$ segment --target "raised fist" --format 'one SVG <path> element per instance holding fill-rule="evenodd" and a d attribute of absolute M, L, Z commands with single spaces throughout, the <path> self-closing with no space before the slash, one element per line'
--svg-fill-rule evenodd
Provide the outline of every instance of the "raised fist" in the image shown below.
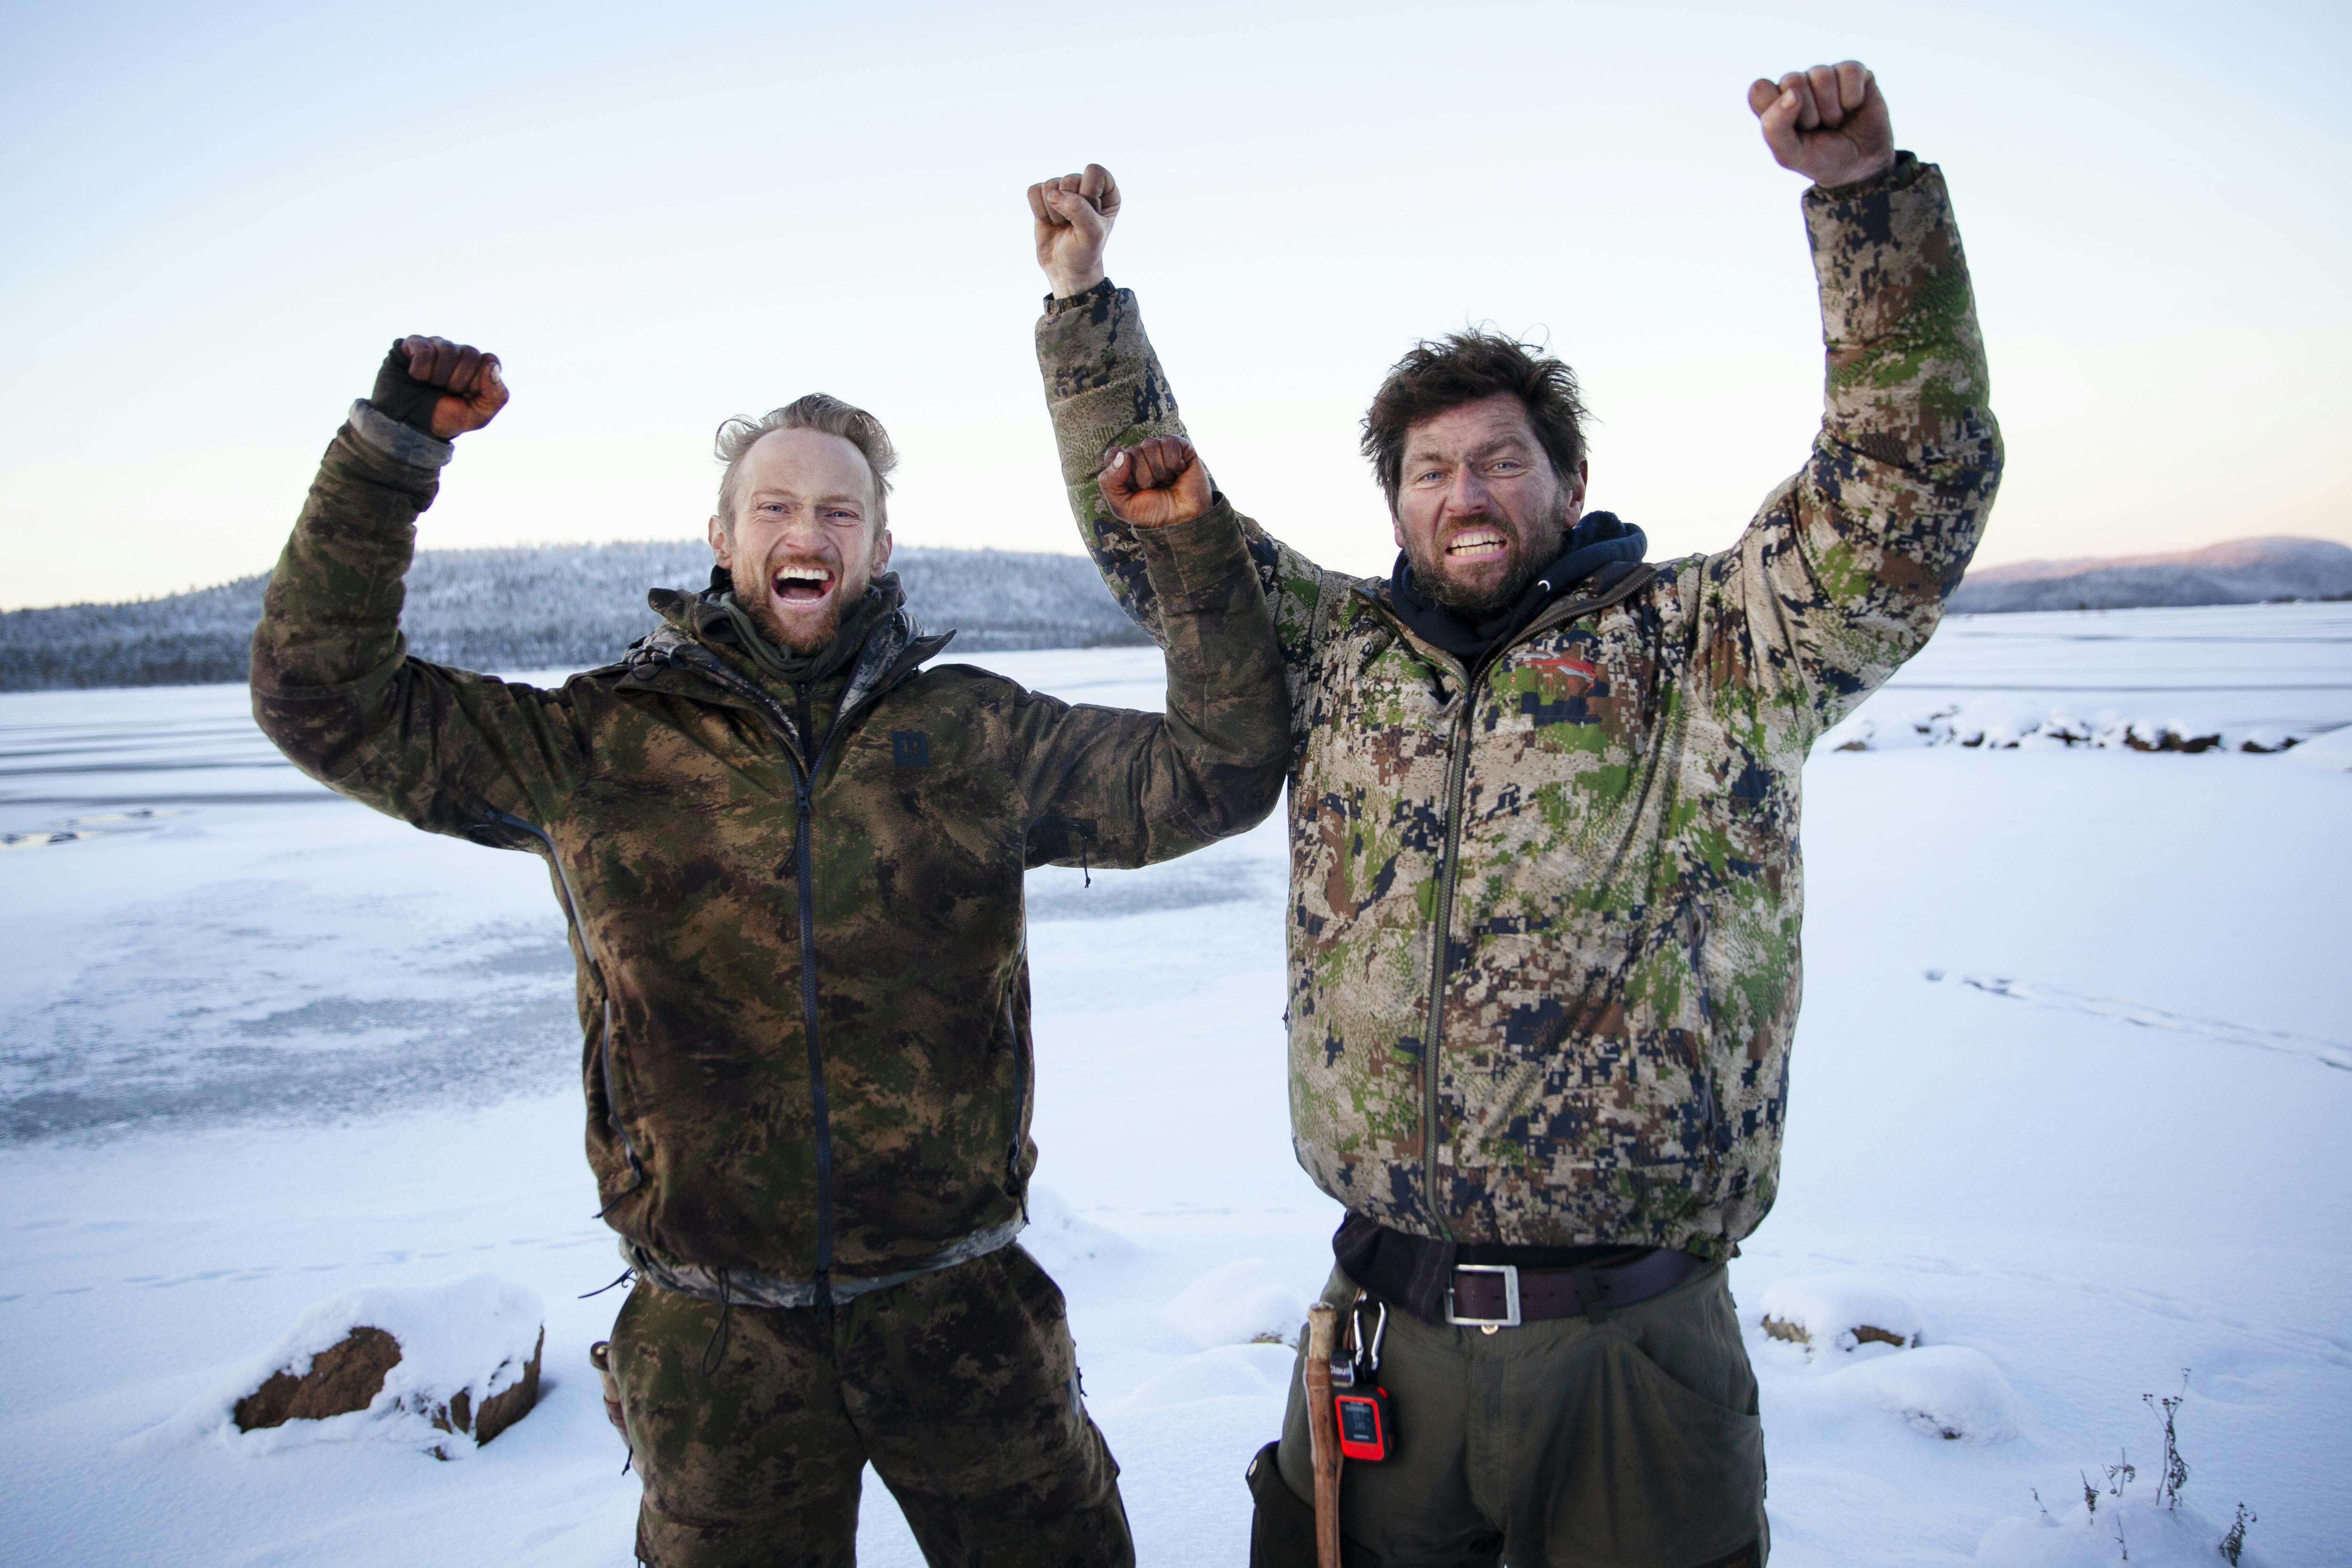
<path fill-rule="evenodd" d="M 1083 172 L 1045 180 L 1028 188 L 1037 259 L 1057 298 L 1070 298 L 1093 287 L 1104 277 L 1103 253 L 1119 210 L 1120 195 L 1114 179 L 1101 165 L 1089 163 Z"/>
<path fill-rule="evenodd" d="M 1748 105 L 1759 120 L 1763 135 L 1777 162 L 1824 186 L 1848 185 L 1877 177 L 1894 167 L 1895 151 L 1887 109 L 1871 73 L 1857 61 L 1848 61 L 1786 74 L 1776 82 L 1759 78 L 1748 89 Z"/>
<path fill-rule="evenodd" d="M 509 400 L 496 355 L 436 337 L 411 335 L 394 342 L 379 371 L 368 401 L 381 412 L 442 441 L 487 425 Z"/>
<path fill-rule="evenodd" d="M 1112 447 L 1097 477 L 1101 492 L 1114 516 L 1138 528 L 1158 528 L 1192 520 L 1208 510 L 1213 494 L 1207 473 L 1189 439 L 1171 436 L 1151 438 L 1130 447 Z"/>

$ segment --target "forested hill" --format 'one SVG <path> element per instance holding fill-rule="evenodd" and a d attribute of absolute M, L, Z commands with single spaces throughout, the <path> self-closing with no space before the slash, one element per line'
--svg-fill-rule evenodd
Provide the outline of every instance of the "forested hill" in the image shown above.
<path fill-rule="evenodd" d="M 2032 560 L 1970 570 L 1948 603 L 1951 612 L 1964 613 L 2172 607 L 2338 598 L 2352 594 L 2352 549 L 2335 541 L 2288 536 L 2240 538 L 2190 550 L 2126 557 Z"/>
<path fill-rule="evenodd" d="M 588 667 L 608 662 L 658 622 L 645 601 L 650 586 L 703 587 L 711 559 L 707 543 L 691 541 L 420 551 L 410 576 L 404 623 L 414 654 L 462 667 L 497 672 Z M 209 589 L 127 604 L 87 604 L 0 612 L 0 691 L 228 682 L 243 680 L 267 574 L 257 574 Z M 929 630 L 957 629 L 956 653 L 1141 643 L 1142 635 L 1116 605 L 1086 557 L 909 547 L 894 555 L 913 613 Z"/>

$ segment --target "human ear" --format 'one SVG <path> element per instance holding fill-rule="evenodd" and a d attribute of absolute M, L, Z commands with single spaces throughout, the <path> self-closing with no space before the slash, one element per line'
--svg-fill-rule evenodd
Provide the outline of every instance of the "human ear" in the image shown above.
<path fill-rule="evenodd" d="M 870 571 L 878 575 L 884 571 L 891 556 L 894 543 L 892 535 L 887 525 L 879 533 L 875 542 L 871 558 Z"/>
<path fill-rule="evenodd" d="M 708 539 L 713 550 L 717 566 L 731 570 L 731 534 L 723 518 L 715 513 L 708 520 Z"/>

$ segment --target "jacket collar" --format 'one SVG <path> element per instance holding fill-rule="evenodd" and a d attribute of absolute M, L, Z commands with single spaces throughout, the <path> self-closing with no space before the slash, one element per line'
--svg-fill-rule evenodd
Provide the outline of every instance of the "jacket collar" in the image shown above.
<path fill-rule="evenodd" d="M 664 624 L 630 645 L 622 659 L 623 683 L 628 689 L 653 690 L 753 710 L 780 727 L 795 747 L 803 745 L 790 706 L 780 700 L 745 666 L 751 661 L 731 643 L 731 620 L 715 600 L 729 588 L 722 571 L 714 569 L 712 587 L 696 594 L 660 587 L 648 592 L 648 605 L 663 617 Z M 908 676 L 949 644 L 956 632 L 928 633 L 906 609 L 896 573 L 885 577 L 893 602 L 868 622 L 861 647 L 850 664 L 835 711 L 835 724 Z M 724 636 L 716 628 L 730 626 Z"/>
<path fill-rule="evenodd" d="M 1603 510 L 1586 515 L 1570 533 L 1562 551 L 1514 601 L 1490 619 L 1470 624 L 1423 593 L 1403 552 L 1400 552 L 1382 596 L 1394 617 L 1412 628 L 1420 639 L 1473 666 L 1517 638 L 1553 601 L 1588 585 L 1588 580 L 1612 568 L 1641 561 L 1647 549 L 1643 532 Z"/>

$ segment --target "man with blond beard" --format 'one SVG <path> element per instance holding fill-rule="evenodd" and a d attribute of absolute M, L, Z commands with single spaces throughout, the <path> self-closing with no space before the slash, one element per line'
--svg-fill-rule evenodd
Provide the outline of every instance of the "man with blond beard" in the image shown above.
<path fill-rule="evenodd" d="M 297 765 L 346 795 L 425 829 L 546 857 L 577 958 L 589 1166 L 635 1281 L 614 1327 L 606 1365 L 644 1492 L 635 1548 L 658 1568 L 852 1563 L 862 1468 L 876 1467 L 931 1562 L 1061 1568 L 1133 1563 L 1114 1461 L 1082 1405 L 1060 1291 L 1017 1245 L 1035 1149 L 1022 873 L 1044 862 L 1137 865 L 1181 854 L 1260 821 L 1280 793 L 1287 730 L 1273 626 L 1235 521 L 1181 438 L 1149 439 L 1109 457 L 1101 491 L 1129 522 L 1168 615 L 1166 716 L 1066 705 L 973 666 L 927 664 L 949 641 L 917 626 L 887 567 L 889 439 L 871 414 L 821 394 L 723 429 L 711 589 L 651 596 L 663 622 L 617 663 L 544 691 L 408 658 L 397 623 L 415 525 L 460 434 L 488 425 L 509 397 L 496 357 L 436 338 L 400 341 L 332 444 L 268 589 L 251 666 L 256 717 Z"/>
<path fill-rule="evenodd" d="M 1776 160 L 1802 174 L 1828 351 L 1827 413 L 1810 455 L 1723 553 L 1650 565 L 1639 529 L 1584 507 L 1588 477 L 1578 385 L 1566 366 L 1506 337 L 1472 331 L 1414 348 L 1374 395 L 1363 437 L 1401 553 L 1386 580 L 1327 571 L 1247 521 L 1243 525 L 1279 631 L 1292 729 L 1289 1054 L 1294 1145 L 1302 1166 L 1346 1210 L 1326 1299 L 1384 1334 L 1373 1382 L 1389 1398 L 1386 1457 L 1346 1464 L 1339 1509 L 1346 1561 L 1360 1567 L 1760 1564 L 1768 1550 L 1758 1397 L 1723 1268 L 1773 1202 L 1799 988 L 1798 782 L 1808 747 L 1927 641 L 1983 528 L 2001 465 L 1969 281 L 1940 172 L 1895 150 L 1885 101 L 1869 72 L 1853 61 L 1754 83 L 1748 99 Z M 1123 604 L 1158 639 L 1171 608 L 1093 472 L 1104 447 L 1183 429 L 1130 292 L 1102 274 L 1118 189 L 1097 166 L 1030 188 L 1038 257 L 1054 288 L 1036 341 L 1080 534 Z M 1303 1379 L 1295 1379 L 1283 1437 L 1252 1465 L 1255 1563 L 1313 1562 L 1312 1485 Z"/>

